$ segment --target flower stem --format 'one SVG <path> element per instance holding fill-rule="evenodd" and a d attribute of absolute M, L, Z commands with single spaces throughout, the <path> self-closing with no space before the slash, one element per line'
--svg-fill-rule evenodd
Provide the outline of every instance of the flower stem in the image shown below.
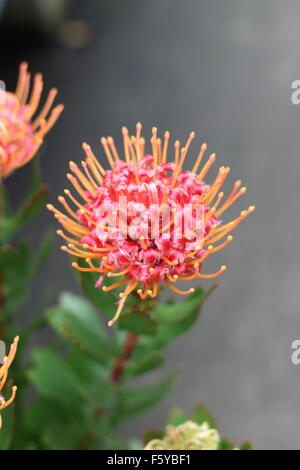
<path fill-rule="evenodd" d="M 125 363 L 129 360 L 133 353 L 138 340 L 138 335 L 134 333 L 128 332 L 123 345 L 123 351 L 119 358 L 116 361 L 112 371 L 111 378 L 112 383 L 119 383 L 122 377 L 124 369 Z"/>

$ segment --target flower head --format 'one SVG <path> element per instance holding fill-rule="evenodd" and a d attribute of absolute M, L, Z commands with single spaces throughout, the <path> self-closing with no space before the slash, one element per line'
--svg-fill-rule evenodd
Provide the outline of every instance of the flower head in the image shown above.
<path fill-rule="evenodd" d="M 16 336 L 10 348 L 10 351 L 8 356 L 4 358 L 3 363 L 4 364 L 0 366 L 0 391 L 1 392 L 6 382 L 9 368 L 15 356 L 17 349 L 17 345 L 20 337 Z M 17 388 L 18 387 L 14 386 L 12 388 L 12 392 L 11 397 L 7 400 L 5 400 L 1 393 L 0 394 L 0 411 L 7 407 L 8 406 L 12 403 L 15 397 Z M 0 415 L 0 430 L 2 426 L 2 422 L 1 413 Z"/>
<path fill-rule="evenodd" d="M 97 271 L 100 277 L 95 287 L 100 288 L 104 275 L 111 278 L 122 276 L 120 280 L 109 286 L 101 286 L 105 292 L 124 284 L 116 314 L 109 324 L 113 324 L 119 316 L 129 294 L 135 290 L 142 299 L 156 296 L 159 285 L 165 284 L 172 290 L 180 294 L 193 293 L 193 287 L 184 292 L 174 286 L 175 281 L 217 277 L 225 270 L 223 265 L 215 274 L 202 274 L 202 263 L 209 256 L 225 247 L 233 238 L 229 234 L 255 207 L 251 206 L 235 219 L 225 223 L 220 219 L 222 215 L 247 189 L 241 186 L 241 181 L 236 181 L 230 194 L 226 197 L 220 189 L 229 173 L 229 167 L 221 167 L 211 184 L 206 184 L 204 179 L 216 158 L 215 154 L 211 155 L 199 171 L 200 165 L 207 147 L 203 143 L 191 171 L 183 171 L 183 165 L 189 147 L 194 137 L 194 133 L 190 134 L 184 146 L 177 140 L 174 146 L 174 160 L 168 163 L 167 158 L 170 133 L 165 132 L 163 141 L 158 137 L 156 128 L 152 129 L 151 154 L 145 154 L 145 140 L 141 135 L 141 124 L 137 123 L 135 136 L 129 136 L 127 128 L 122 128 L 125 160 L 121 160 L 111 137 L 100 139 L 111 168 L 105 171 L 88 144 L 82 144 L 87 158 L 81 162 L 82 168 L 70 161 L 70 172 L 67 176 L 82 200 L 77 200 L 70 190 L 65 190 L 66 197 L 57 198 L 67 212 L 67 216 L 51 205 L 47 205 L 66 231 L 58 230 L 58 234 L 69 243 L 61 249 L 77 257 L 85 259 L 87 265 L 83 266 L 74 261 L 73 267 L 81 271 Z M 217 245 L 224 237 L 228 237 Z"/>
<path fill-rule="evenodd" d="M 44 137 L 54 125 L 63 109 L 62 105 L 57 106 L 51 110 L 57 91 L 56 89 L 51 89 L 43 106 L 37 114 L 43 88 L 43 79 L 41 73 L 34 76 L 32 89 L 30 93 L 30 74 L 27 69 L 27 63 L 22 63 L 20 66 L 18 82 L 15 93 L 2 91 L 0 106 L 0 180 L 5 178 L 16 169 L 24 165 L 33 158 L 41 145 Z"/>
<path fill-rule="evenodd" d="M 199 425 L 190 420 L 178 426 L 169 425 L 166 428 L 165 436 L 161 439 L 156 439 L 152 440 L 146 445 L 145 450 L 217 450 L 220 442 L 220 436 L 217 430 L 210 428 L 207 422 Z"/>

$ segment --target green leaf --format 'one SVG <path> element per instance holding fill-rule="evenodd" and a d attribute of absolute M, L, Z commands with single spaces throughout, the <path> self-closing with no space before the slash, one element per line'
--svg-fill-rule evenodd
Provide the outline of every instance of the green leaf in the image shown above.
<path fill-rule="evenodd" d="M 76 450 L 81 447 L 81 443 L 83 443 L 85 437 L 84 432 L 84 428 L 82 427 L 82 423 L 73 419 L 64 420 L 63 423 L 60 415 L 60 420 L 53 423 L 49 423 L 45 430 L 43 438 L 46 446 L 53 450 Z"/>
<path fill-rule="evenodd" d="M 30 246 L 24 243 L 16 248 L 7 245 L 0 249 L 0 267 L 4 280 L 5 310 L 11 314 L 15 313 L 25 300 L 28 293 L 28 286 L 31 280 L 31 265 L 32 259 Z"/>
<path fill-rule="evenodd" d="M 7 189 L 5 185 L 2 180 L 2 182 L 0 185 L 0 209 L 1 213 L 0 226 L 1 229 L 1 223 L 4 218 L 9 215 L 10 211 L 10 203 L 7 192 Z M 2 233 L 0 229 L 0 234 Z"/>
<path fill-rule="evenodd" d="M 219 442 L 218 450 L 232 450 L 234 447 L 234 443 L 224 438 Z"/>
<path fill-rule="evenodd" d="M 191 418 L 193 421 L 200 425 L 204 423 L 205 422 L 207 422 L 211 428 L 216 428 L 216 424 L 215 420 L 205 406 L 201 404 L 198 404 L 195 408 Z"/>
<path fill-rule="evenodd" d="M 178 369 L 171 373 L 165 378 L 156 384 L 151 386 L 132 389 L 124 389 L 120 398 L 120 405 L 118 420 L 123 419 L 127 419 L 152 407 L 161 400 L 171 391 L 178 373 Z"/>
<path fill-rule="evenodd" d="M 68 405 L 57 394 L 60 384 L 54 387 L 51 380 L 50 390 L 41 392 L 38 399 L 26 414 L 26 423 L 29 430 L 34 434 L 38 433 L 42 437 L 43 447 L 56 449 L 83 448 L 90 448 L 93 443 L 99 450 L 99 439 L 108 439 L 111 434 L 108 421 L 108 409 L 113 405 L 115 398 L 115 386 L 107 378 L 107 371 L 96 361 L 75 348 L 71 348 L 70 352 L 63 361 L 71 373 L 76 378 L 77 384 L 67 378 L 67 384 L 71 383 L 73 389 L 67 393 Z M 52 360 L 47 373 L 54 376 L 55 381 L 59 380 L 56 371 L 51 369 L 54 364 Z M 95 434 L 96 441 L 88 439 L 90 433 Z M 57 435 L 61 434 L 62 438 L 59 443 Z M 65 393 L 66 389 L 61 391 Z"/>
<path fill-rule="evenodd" d="M 27 435 L 30 434 L 33 442 L 39 441 L 43 449 L 64 450 L 75 449 L 83 439 L 87 427 L 82 425 L 82 417 L 83 413 L 81 412 L 82 402 L 78 402 L 79 411 L 75 408 L 71 410 L 58 402 L 44 397 L 39 397 L 35 403 L 25 410 L 25 420 Z"/>
<path fill-rule="evenodd" d="M 68 363 L 71 369 L 80 379 L 83 385 L 81 388 L 80 392 L 83 398 L 87 400 L 98 415 L 105 413 L 105 407 L 109 407 L 113 404 L 115 397 L 115 387 L 108 379 L 108 370 L 100 364 L 98 360 L 95 360 L 87 356 L 76 348 L 72 348 L 70 353 L 68 356 Z"/>
<path fill-rule="evenodd" d="M 241 443 L 239 447 L 240 450 L 252 450 L 252 446 L 253 447 L 251 442 L 249 441 L 245 441 Z"/>
<path fill-rule="evenodd" d="M 190 315 L 194 313 L 196 309 L 198 309 L 206 297 L 207 295 L 206 291 L 200 287 L 192 294 L 187 296 L 183 301 L 170 304 L 158 304 L 153 313 L 154 317 L 159 321 L 172 324 L 175 323 L 180 322 L 185 319 Z"/>
<path fill-rule="evenodd" d="M 10 232 L 12 229 L 12 221 L 11 217 L 7 216 L 4 214 L 2 214 L 0 220 L 0 240 L 1 244 L 5 243 L 8 241 L 9 241 Z"/>
<path fill-rule="evenodd" d="M 5 311 L 10 314 L 14 314 L 22 305 L 25 301 L 29 292 L 32 280 L 39 270 L 45 261 L 51 249 L 52 237 L 46 236 L 43 241 L 36 257 L 34 257 L 30 245 L 26 243 L 21 243 L 19 246 L 15 247 L 8 245 L 0 246 L 0 270 L 2 274 L 4 282 Z"/>
<path fill-rule="evenodd" d="M 1 227 L 2 232 L 1 236 L 2 240 L 8 240 L 18 231 L 30 220 L 38 214 L 44 208 L 48 198 L 48 189 L 47 185 L 41 185 L 35 192 L 31 193 L 25 201 L 18 210 L 16 214 L 5 218 L 4 223 Z"/>
<path fill-rule="evenodd" d="M 162 439 L 164 435 L 163 431 L 155 430 L 147 429 L 149 430 L 145 430 L 143 434 L 143 441 L 145 447 L 151 440 L 158 439 Z"/>
<path fill-rule="evenodd" d="M 167 420 L 167 424 L 170 425 L 177 426 L 183 423 L 188 419 L 185 413 L 178 407 L 174 407 L 171 411 L 169 415 Z"/>
<path fill-rule="evenodd" d="M 10 447 L 12 441 L 14 425 L 14 418 L 15 420 L 14 411 L 14 404 L 12 404 L 0 412 L 2 417 L 2 427 L 0 430 L 0 450 L 8 450 Z"/>
<path fill-rule="evenodd" d="M 159 351 L 153 351 L 145 357 L 141 359 L 137 362 L 134 362 L 134 360 L 126 366 L 126 370 L 129 375 L 140 375 L 144 373 L 148 372 L 162 365 L 164 361 L 164 358 Z"/>
<path fill-rule="evenodd" d="M 80 379 L 70 368 L 65 358 L 61 357 L 59 353 L 50 348 L 36 349 L 33 355 L 33 365 L 28 374 L 31 381 L 35 386 L 41 395 L 58 402 L 69 408 L 69 407 L 79 410 L 79 404 L 82 400 L 80 392 L 81 383 Z"/>
<path fill-rule="evenodd" d="M 48 197 L 48 185 L 41 185 L 34 193 L 30 195 L 29 199 L 25 201 L 23 205 L 20 208 L 17 214 L 15 221 L 15 228 L 18 229 L 39 213 L 44 207 L 47 201 Z"/>
<path fill-rule="evenodd" d="M 64 408 L 57 401 L 40 395 L 30 406 L 26 406 L 24 410 L 24 418 L 23 418 L 27 433 L 38 434 L 42 435 L 41 431 L 45 428 L 47 424 L 56 419 L 56 413 L 58 412 L 58 408 Z"/>
<path fill-rule="evenodd" d="M 203 296 L 201 291 L 198 295 L 196 292 L 192 295 L 198 299 L 198 302 L 192 305 L 194 308 L 189 311 L 189 315 L 184 317 L 181 321 L 177 321 L 176 323 L 166 323 L 162 321 L 159 321 L 157 331 L 156 338 L 156 346 L 161 347 L 178 336 L 181 335 L 191 328 L 198 318 L 200 314 L 202 305 L 204 300 L 209 296 L 216 286 L 214 284 Z M 155 313 L 154 311 L 154 316 L 156 316 Z"/>
<path fill-rule="evenodd" d="M 82 287 L 85 294 L 88 298 L 95 306 L 101 312 L 102 312 L 110 318 L 112 318 L 115 313 L 117 307 L 116 304 L 117 299 L 114 295 L 109 292 L 103 292 L 101 288 L 96 288 L 95 286 L 99 278 L 99 273 L 89 272 L 85 272 L 77 271 L 80 281 Z M 116 282 L 116 278 L 106 278 L 105 281 L 105 285 L 109 286 L 111 283 Z M 78 265 L 80 262 L 78 259 Z"/>
<path fill-rule="evenodd" d="M 127 444 L 128 450 L 143 450 L 144 446 L 141 441 L 135 438 L 133 438 L 129 440 Z"/>
<path fill-rule="evenodd" d="M 29 194 L 34 192 L 38 190 L 38 189 L 41 185 L 41 167 L 40 156 L 39 152 L 31 162 L 32 170 L 32 172 L 31 179 L 29 187 L 30 189 Z"/>
<path fill-rule="evenodd" d="M 46 234 L 43 238 L 41 243 L 37 254 L 34 260 L 33 259 L 32 272 L 32 276 L 33 276 L 37 275 L 46 262 L 53 248 L 54 244 L 54 236 L 52 232 Z"/>
<path fill-rule="evenodd" d="M 50 449 L 55 450 L 71 450 L 81 448 L 85 439 L 85 434 L 87 431 L 83 425 L 82 427 L 82 421 L 76 413 L 71 417 L 68 415 L 64 420 L 64 413 L 57 416 L 58 412 L 56 415 L 56 420 L 51 422 L 47 424 L 43 438 L 44 442 Z"/>
<path fill-rule="evenodd" d="M 169 342 L 179 336 L 183 334 L 194 325 L 198 318 L 200 314 L 200 309 L 194 311 L 191 315 L 182 321 L 174 324 L 158 323 L 158 329 L 156 337 L 158 347 L 163 347 Z"/>
<path fill-rule="evenodd" d="M 89 302 L 82 298 L 68 293 L 63 293 L 60 298 L 60 306 L 51 308 L 47 312 L 47 317 L 52 327 L 64 337 L 83 350 L 87 352 L 99 360 L 106 361 L 110 361 L 119 355 L 120 351 L 113 341 L 107 337 L 97 315 Z"/>
<path fill-rule="evenodd" d="M 152 319 L 148 313 L 144 312 L 129 311 L 119 318 L 118 325 L 120 329 L 126 330 L 139 335 L 155 335 L 156 331 L 156 321 Z"/>

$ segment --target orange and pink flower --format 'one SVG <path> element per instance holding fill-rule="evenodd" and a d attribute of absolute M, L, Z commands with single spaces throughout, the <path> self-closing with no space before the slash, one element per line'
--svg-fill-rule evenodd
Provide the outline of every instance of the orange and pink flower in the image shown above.
<path fill-rule="evenodd" d="M 221 216 L 246 190 L 238 180 L 227 198 L 220 190 L 230 171 L 230 167 L 221 167 L 212 183 L 207 185 L 204 180 L 216 158 L 215 154 L 211 155 L 199 171 L 207 146 L 202 144 L 194 165 L 191 171 L 183 171 L 184 161 L 195 134 L 191 132 L 183 148 L 178 140 L 174 143 L 174 160 L 167 162 L 170 133 L 166 131 L 162 140 L 158 135 L 156 127 L 152 129 L 151 154 L 145 154 L 145 140 L 141 134 L 141 124 L 137 123 L 135 136 L 130 136 L 126 127 L 122 128 L 125 160 L 121 159 L 112 138 L 102 138 L 101 143 L 111 168 L 105 171 L 88 144 L 82 144 L 87 158 L 81 162 L 82 170 L 75 162 L 70 162 L 71 173 L 66 175 L 82 200 L 76 199 L 72 192 L 66 188 L 65 194 L 71 204 L 62 195 L 58 198 L 68 215 L 51 205 L 47 205 L 65 230 L 57 230 L 58 234 L 69 243 L 61 248 L 75 257 L 85 259 L 86 267 L 73 261 L 73 267 L 81 271 L 93 271 L 99 273 L 99 279 L 95 287 L 107 291 L 123 286 L 115 317 L 109 322 L 110 326 L 117 320 L 130 293 L 136 290 L 141 299 L 156 297 L 159 286 L 164 284 L 177 293 L 188 294 L 194 292 L 193 287 L 184 292 L 173 285 L 178 280 L 189 280 L 203 278 L 214 278 L 226 270 L 225 265 L 212 274 L 202 274 L 202 265 L 204 260 L 230 243 L 232 239 L 230 233 L 249 214 L 254 210 L 254 205 L 243 211 L 236 219 L 223 223 Z M 179 215 L 184 217 L 187 207 L 191 219 L 190 232 L 177 235 L 176 220 Z M 109 286 L 102 285 L 104 276 L 122 278 Z M 151 225 L 155 217 L 159 229 L 154 238 Z M 169 217 L 165 223 L 162 207 L 170 208 Z M 120 198 L 127 201 L 126 211 L 120 203 Z M 118 221 L 117 225 L 109 223 L 116 217 Z M 201 241 L 196 235 L 200 227 Z M 198 213 L 202 214 L 200 222 L 197 218 Z M 214 244 L 226 237 L 218 246 Z"/>
<path fill-rule="evenodd" d="M 41 74 L 35 74 L 33 81 L 32 89 L 30 92 L 31 81 L 27 63 L 22 63 L 20 66 L 18 82 L 15 93 L 3 91 L 1 95 L 0 112 L 0 180 L 4 179 L 16 169 L 24 165 L 34 157 L 42 143 L 44 137 L 54 125 L 63 109 L 63 105 L 58 105 L 50 111 L 57 93 L 57 89 L 51 89 L 43 107 L 37 113 L 40 102 L 43 86 L 43 79 Z"/>

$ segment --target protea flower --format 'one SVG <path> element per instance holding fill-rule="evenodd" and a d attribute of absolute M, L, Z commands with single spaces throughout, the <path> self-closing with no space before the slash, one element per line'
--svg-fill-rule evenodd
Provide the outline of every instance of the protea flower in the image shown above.
<path fill-rule="evenodd" d="M 63 109 L 62 105 L 57 106 L 51 110 L 57 91 L 56 89 L 51 89 L 43 106 L 37 114 L 43 88 L 43 79 L 41 73 L 34 76 L 32 89 L 30 93 L 30 74 L 27 69 L 27 63 L 22 63 L 20 66 L 18 82 L 15 93 L 2 91 L 1 95 L 0 110 L 0 181 L 5 178 L 16 169 L 24 165 L 34 157 L 42 143 L 44 137 L 54 125 Z"/>
<path fill-rule="evenodd" d="M 75 162 L 70 162 L 71 173 L 66 175 L 79 195 L 80 201 L 66 188 L 65 195 L 72 204 L 73 208 L 62 195 L 58 199 L 68 214 L 66 215 L 52 206 L 48 206 L 65 230 L 57 230 L 58 234 L 69 243 L 61 248 L 72 255 L 86 260 L 86 267 L 74 262 L 73 267 L 81 271 L 93 271 L 100 274 L 95 288 L 100 288 L 104 276 L 122 278 L 108 287 L 102 286 L 104 292 L 124 285 L 115 316 L 109 323 L 110 327 L 119 316 L 129 294 L 135 290 L 142 299 L 156 296 L 160 285 L 165 285 L 180 295 L 194 292 L 193 287 L 184 292 L 173 285 L 178 280 L 188 280 L 202 278 L 214 278 L 226 270 L 224 265 L 213 274 L 202 274 L 202 264 L 204 260 L 230 243 L 233 237 L 229 234 L 255 207 L 251 206 L 235 219 L 225 223 L 221 222 L 221 216 L 246 190 L 238 180 L 227 198 L 220 190 L 231 169 L 222 165 L 211 185 L 203 182 L 217 155 L 212 154 L 198 171 L 207 146 L 202 144 L 194 165 L 191 171 L 183 171 L 184 160 L 195 133 L 190 134 L 184 146 L 177 140 L 174 145 L 175 151 L 173 162 L 166 161 L 170 134 L 165 132 L 163 141 L 158 137 L 156 128 L 152 129 L 151 154 L 145 154 L 145 140 L 141 135 L 141 124 L 137 123 L 135 136 L 129 136 L 127 128 L 122 128 L 125 160 L 121 159 L 111 137 L 100 139 L 110 167 L 106 172 L 87 143 L 82 145 L 87 158 L 81 162 L 82 170 Z M 182 234 L 178 228 L 178 219 L 188 216 L 190 229 Z M 227 236 L 218 246 L 213 244 Z M 153 224 L 156 229 L 153 236 Z"/>
<path fill-rule="evenodd" d="M 165 436 L 161 439 L 153 439 L 146 445 L 145 450 L 217 450 L 220 442 L 220 436 L 217 430 L 210 428 L 207 422 L 199 425 L 190 420 L 178 426 L 169 425 L 166 428 Z"/>
<path fill-rule="evenodd" d="M 10 348 L 10 351 L 8 356 L 4 358 L 2 367 L 1 365 L 0 368 L 0 391 L 1 392 L 6 382 L 9 368 L 15 356 L 17 349 L 17 345 L 20 337 L 16 336 Z M 16 394 L 17 389 L 16 385 L 12 387 L 12 392 L 11 397 L 7 400 L 5 400 L 1 393 L 0 394 L 0 411 L 7 407 L 8 406 L 12 403 L 14 399 Z M 2 426 L 2 422 L 1 413 L 0 415 L 0 430 Z"/>

